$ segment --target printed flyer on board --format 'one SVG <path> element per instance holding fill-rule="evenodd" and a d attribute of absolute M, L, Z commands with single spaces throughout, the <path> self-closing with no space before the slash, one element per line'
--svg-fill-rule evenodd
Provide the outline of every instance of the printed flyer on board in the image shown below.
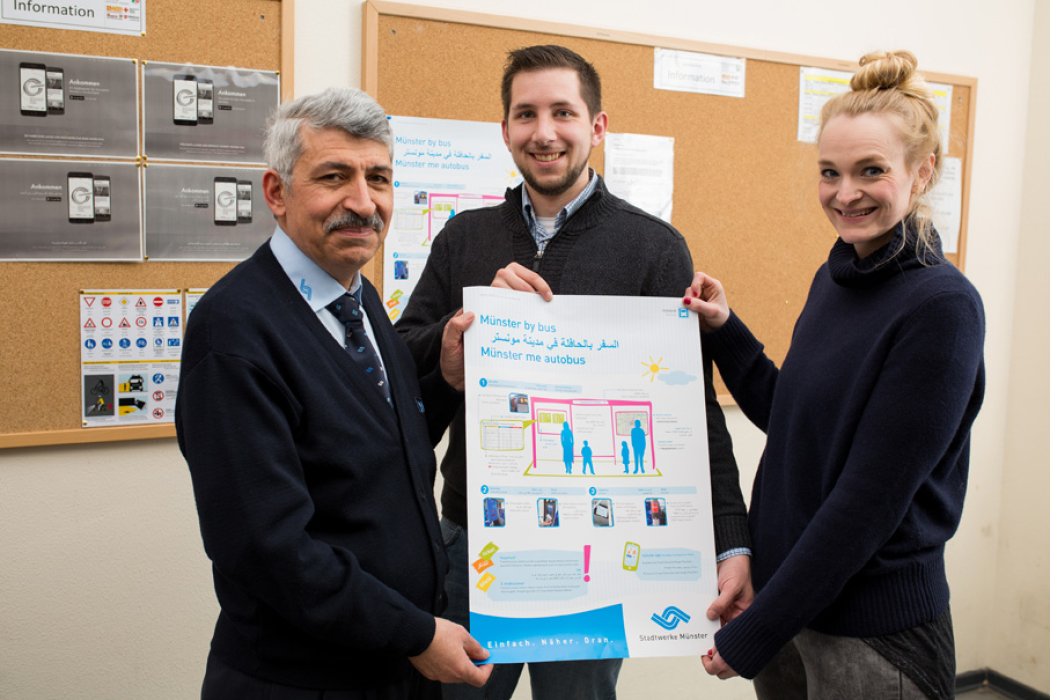
<path fill-rule="evenodd" d="M 549 303 L 537 295 L 485 287 L 464 289 L 464 309 L 477 315 L 465 338 L 471 632 L 496 663 L 703 654 L 719 624 L 706 620 L 706 610 L 717 594 L 703 380 L 698 319 L 675 298 L 602 297 L 558 295 Z"/>

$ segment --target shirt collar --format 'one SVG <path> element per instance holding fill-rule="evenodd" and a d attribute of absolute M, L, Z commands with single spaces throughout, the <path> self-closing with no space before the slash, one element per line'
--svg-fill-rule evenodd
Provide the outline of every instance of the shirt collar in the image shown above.
<path fill-rule="evenodd" d="M 281 227 L 277 226 L 269 242 L 272 252 L 288 277 L 310 307 L 316 313 L 347 292 L 345 288 L 307 256 L 298 247 Z M 354 277 L 349 292 L 358 295 L 362 283 L 359 271 Z"/>
<path fill-rule="evenodd" d="M 589 168 L 589 180 L 584 189 L 555 216 L 555 231 L 549 232 L 552 234 L 558 231 L 569 217 L 579 210 L 594 193 L 597 188 L 598 177 L 592 168 Z M 531 229 L 535 227 L 536 219 L 531 202 L 529 198 L 527 186 L 522 184 L 522 212 Z"/>

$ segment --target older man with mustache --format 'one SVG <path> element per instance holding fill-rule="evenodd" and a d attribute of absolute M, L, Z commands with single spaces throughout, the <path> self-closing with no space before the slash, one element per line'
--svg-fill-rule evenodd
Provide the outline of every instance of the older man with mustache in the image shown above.
<path fill-rule="evenodd" d="M 278 223 L 273 238 L 216 284 L 197 305 L 188 323 L 176 411 L 179 444 L 190 467 L 205 550 L 211 560 L 220 609 L 205 673 L 202 699 L 250 698 L 395 700 L 439 697 L 438 681 L 482 685 L 491 671 L 473 664 L 487 655 L 463 627 L 436 616 L 445 608 L 444 580 L 448 565 L 432 492 L 436 468 L 433 449 L 458 405 L 463 384 L 462 335 L 472 318 L 460 314 L 444 327 L 440 367 L 418 379 L 412 357 L 389 323 L 376 290 L 359 272 L 381 245 L 393 206 L 390 127 L 383 111 L 370 97 L 357 90 L 332 89 L 282 105 L 269 125 L 266 140 L 265 198 Z"/>

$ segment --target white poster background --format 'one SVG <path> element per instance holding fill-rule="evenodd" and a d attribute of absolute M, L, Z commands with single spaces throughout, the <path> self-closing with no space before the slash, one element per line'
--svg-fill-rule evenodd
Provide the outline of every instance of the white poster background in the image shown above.
<path fill-rule="evenodd" d="M 674 138 L 640 134 L 608 133 L 605 139 L 605 181 L 609 191 L 651 214 L 671 224 L 673 204 Z"/>
<path fill-rule="evenodd" d="M 84 290 L 79 294 L 81 339 L 82 415 L 84 427 L 166 423 L 173 422 L 183 332 L 182 295 L 179 290 Z"/>
<path fill-rule="evenodd" d="M 800 74 L 798 132 L 797 141 L 816 143 L 821 121 L 821 111 L 825 103 L 833 97 L 849 91 L 853 73 L 813 67 L 800 67 Z M 953 85 L 929 82 L 934 92 L 935 103 L 939 110 L 938 127 L 941 138 L 943 154 L 948 154 L 951 118 Z"/>
<path fill-rule="evenodd" d="M 559 296 L 546 303 L 537 295 L 483 287 L 464 289 L 464 308 L 477 314 L 466 336 L 466 402 L 471 631 L 497 664 L 504 662 L 703 654 L 717 626 L 704 615 L 717 593 L 702 366 L 697 318 L 675 298 Z"/>
<path fill-rule="evenodd" d="M 813 67 L 800 67 L 799 72 L 800 78 L 797 141 L 816 143 L 820 126 L 821 110 L 826 102 L 835 96 L 849 91 L 849 83 L 853 73 Z"/>
<path fill-rule="evenodd" d="M 390 116 L 395 139 L 394 160 L 395 209 L 383 252 L 383 289 L 389 317 L 394 322 L 402 313 L 426 263 L 433 240 L 450 218 L 465 210 L 497 205 L 503 202 L 506 189 L 520 184 L 521 178 L 503 141 L 500 124 L 494 123 Z"/>
<path fill-rule="evenodd" d="M 146 0 L 79 0 L 75 3 L 60 3 L 53 0 L 0 0 L 0 22 L 4 23 L 60 29 L 68 29 L 138 36 L 144 35 L 146 28 Z"/>
<path fill-rule="evenodd" d="M 741 98 L 745 97 L 746 79 L 746 59 L 666 49 L 655 47 L 654 52 L 654 88 L 658 89 L 716 95 Z"/>
<path fill-rule="evenodd" d="M 943 159 L 943 167 L 941 177 L 937 185 L 928 195 L 930 205 L 933 210 L 934 225 L 940 236 L 944 253 L 957 253 L 961 224 L 962 194 L 962 161 L 958 158 L 949 157 Z"/>

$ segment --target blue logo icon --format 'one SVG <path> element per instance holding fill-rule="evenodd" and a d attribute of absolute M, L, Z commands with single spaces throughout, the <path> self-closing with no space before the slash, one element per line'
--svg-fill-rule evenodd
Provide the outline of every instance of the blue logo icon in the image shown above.
<path fill-rule="evenodd" d="M 93 339 L 89 339 L 85 341 L 85 347 L 90 350 L 94 349 L 96 347 L 96 343 Z"/>
<path fill-rule="evenodd" d="M 152 375 L 152 380 L 154 384 L 162 384 L 164 381 L 164 375 L 159 373 Z"/>
<path fill-rule="evenodd" d="M 164 327 L 164 318 L 159 316 L 153 318 L 153 327 Z"/>
<path fill-rule="evenodd" d="M 677 311 L 680 318 L 688 318 L 689 316 L 689 310 L 684 308 L 682 308 Z"/>
<path fill-rule="evenodd" d="M 305 295 L 308 300 L 312 300 L 312 289 L 306 283 L 305 278 L 302 278 L 300 284 L 300 291 Z"/>
<path fill-rule="evenodd" d="M 179 317 L 168 317 L 167 327 L 179 327 Z"/>
<path fill-rule="evenodd" d="M 392 255 L 393 260 L 394 259 L 397 259 L 399 256 L 400 255 L 396 252 L 395 251 Z"/>
<path fill-rule="evenodd" d="M 689 615 L 675 606 L 669 606 L 664 610 L 663 615 L 653 614 L 651 620 L 666 630 L 672 630 L 676 628 L 680 622 L 688 623 L 691 619 Z"/>
<path fill-rule="evenodd" d="M 489 488 L 486 484 L 481 487 L 481 492 L 482 494 L 486 494 L 489 492 Z"/>
<path fill-rule="evenodd" d="M 180 338 L 168 338 L 167 343 L 168 347 L 180 347 Z"/>
<path fill-rule="evenodd" d="M 121 338 L 119 341 L 119 346 L 122 348 L 126 349 L 130 347 L 131 343 L 129 339 L 125 338 Z"/>
<path fill-rule="evenodd" d="M 102 340 L 102 347 L 105 349 L 110 349 L 112 346 L 112 340 L 108 338 Z"/>
<path fill-rule="evenodd" d="M 486 387 L 488 382 L 487 383 L 487 379 L 483 378 L 479 381 L 480 386 L 482 387 Z"/>
<path fill-rule="evenodd" d="M 595 487 L 591 487 L 590 486 L 589 493 L 591 496 L 595 496 L 596 494 L 596 489 Z"/>
<path fill-rule="evenodd" d="M 141 348 L 145 348 L 147 345 L 147 341 L 143 338 L 139 338 L 136 342 L 137 347 Z"/>

